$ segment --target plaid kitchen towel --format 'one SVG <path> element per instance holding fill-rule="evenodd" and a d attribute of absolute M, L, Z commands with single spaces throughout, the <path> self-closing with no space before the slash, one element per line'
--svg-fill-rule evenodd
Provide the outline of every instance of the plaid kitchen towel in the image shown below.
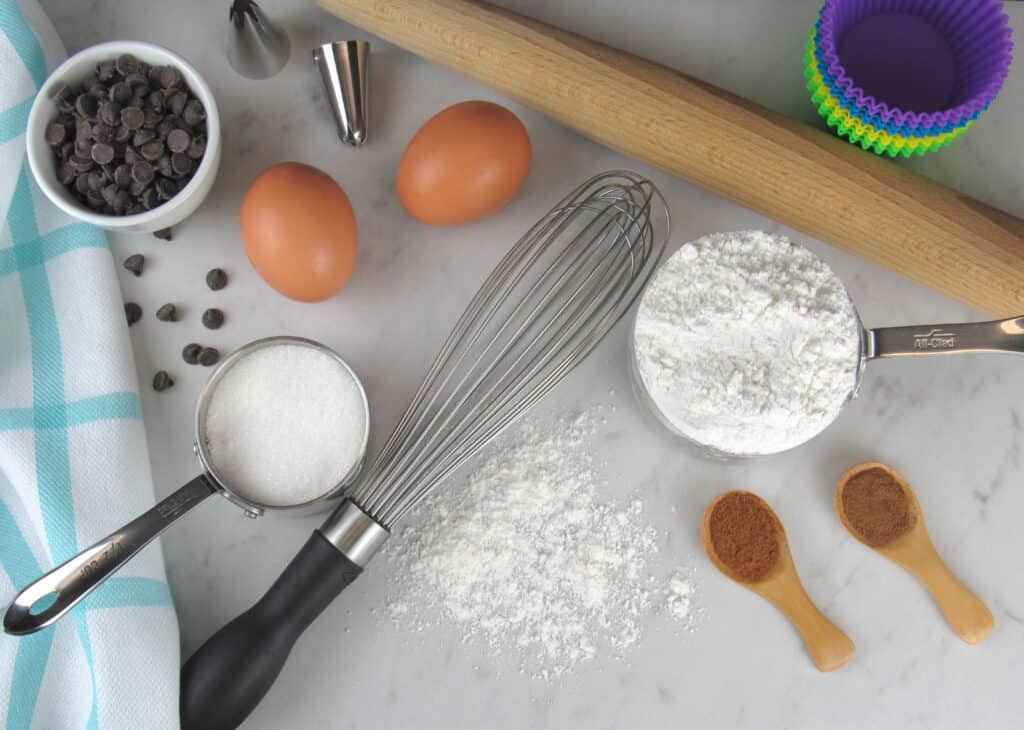
<path fill-rule="evenodd" d="M 24 133 L 30 104 L 49 71 L 65 56 L 62 45 L 35 0 L 0 0 L 0 547 L 0 606 L 5 607 L 16 591 L 152 505 L 154 498 L 136 377 L 114 264 L 103 231 L 65 217 L 38 191 L 27 166 Z M 51 730 L 178 727 L 179 640 L 177 622 L 158 545 L 154 543 L 54 626 L 21 638 L 0 634 L 0 727 Z"/>

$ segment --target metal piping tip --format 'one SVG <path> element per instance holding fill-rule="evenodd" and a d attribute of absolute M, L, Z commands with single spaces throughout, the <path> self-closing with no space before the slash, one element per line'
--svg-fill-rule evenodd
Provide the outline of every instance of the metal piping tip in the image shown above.
<path fill-rule="evenodd" d="M 286 33 L 279 27 L 267 18 L 257 3 L 252 0 L 235 0 L 228 13 L 231 27 L 227 52 L 229 63 L 242 76 L 257 80 L 270 78 L 278 73 L 285 65 L 290 55 L 290 42 Z"/>
<path fill-rule="evenodd" d="M 313 56 L 320 73 L 336 124 L 338 136 L 344 144 L 359 146 L 366 141 L 368 113 L 367 102 L 367 71 L 369 52 L 369 43 L 365 41 L 340 41 L 324 44 L 313 50 Z"/>

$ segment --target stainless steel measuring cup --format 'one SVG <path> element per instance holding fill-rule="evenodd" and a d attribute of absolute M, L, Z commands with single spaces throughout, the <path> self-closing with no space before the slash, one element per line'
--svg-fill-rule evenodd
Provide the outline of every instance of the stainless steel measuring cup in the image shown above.
<path fill-rule="evenodd" d="M 1024 316 L 983 322 L 901 326 L 866 329 L 855 307 L 859 336 L 858 361 L 851 389 L 832 421 L 823 427 L 822 431 L 839 417 L 843 408 L 858 396 L 867 362 L 875 359 L 974 353 L 1024 353 Z M 635 348 L 635 333 L 629 337 L 632 382 L 634 392 L 657 422 L 674 435 L 695 447 L 708 458 L 723 461 L 771 456 L 781 452 L 762 454 L 732 453 L 694 440 L 678 429 L 660 409 L 651 396 L 639 373 Z"/>
<path fill-rule="evenodd" d="M 195 415 L 193 448 L 203 472 L 140 516 L 52 570 L 25 588 L 14 599 L 4 615 L 4 632 L 19 635 L 32 633 L 54 623 L 120 568 L 173 522 L 212 494 L 217 493 L 243 509 L 246 516 L 256 518 L 268 511 L 308 512 L 333 507 L 362 468 L 369 435 L 369 407 L 363 387 L 357 375 L 338 354 L 320 343 L 302 338 L 280 336 L 253 341 L 230 354 L 213 373 L 200 394 Z M 360 457 L 341 481 L 324 494 L 306 502 L 283 506 L 265 505 L 240 496 L 222 476 L 210 456 L 205 430 L 207 409 L 218 383 L 233 366 L 257 350 L 284 344 L 314 348 L 336 359 L 353 378 L 362 399 L 365 421 L 359 451 Z"/>

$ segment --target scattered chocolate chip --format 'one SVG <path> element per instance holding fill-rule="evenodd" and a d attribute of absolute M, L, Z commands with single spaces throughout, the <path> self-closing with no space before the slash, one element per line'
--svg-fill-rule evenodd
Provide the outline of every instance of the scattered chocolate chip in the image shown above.
<path fill-rule="evenodd" d="M 219 359 L 219 353 L 215 348 L 209 347 L 204 347 L 200 352 L 198 356 L 198 362 L 204 366 L 211 366 L 217 363 Z"/>
<path fill-rule="evenodd" d="M 63 144 L 67 136 L 67 131 L 64 125 L 57 123 L 52 123 L 47 128 L 45 134 L 45 141 L 51 146 L 55 147 Z"/>
<path fill-rule="evenodd" d="M 142 275 L 145 263 L 145 257 L 141 254 L 133 254 L 126 258 L 123 263 L 123 267 L 138 277 Z"/>
<path fill-rule="evenodd" d="M 173 386 L 174 385 L 174 381 L 166 371 L 160 369 L 154 376 L 152 385 L 155 391 L 161 392 Z"/>
<path fill-rule="evenodd" d="M 189 343 L 184 348 L 182 352 L 182 359 L 188 364 L 197 364 L 199 361 L 199 356 L 203 349 L 202 346 L 196 343 Z"/>
<path fill-rule="evenodd" d="M 204 326 L 209 329 L 217 329 L 221 327 L 225 318 L 222 310 L 215 308 L 211 308 L 204 311 L 201 318 Z"/>
<path fill-rule="evenodd" d="M 141 319 L 142 315 L 142 310 L 140 306 L 133 302 L 127 302 L 124 306 L 128 327 L 130 327 Z"/>
<path fill-rule="evenodd" d="M 173 237 L 172 228 L 168 227 L 153 232 L 154 237 L 162 240 L 171 241 Z"/>
<path fill-rule="evenodd" d="M 228 277 L 225 271 L 220 268 L 214 268 L 209 271 L 206 276 L 206 281 L 207 285 L 210 289 L 215 291 L 223 289 L 227 286 L 228 281 Z"/>
<path fill-rule="evenodd" d="M 157 319 L 161 321 L 173 322 L 177 321 L 177 313 L 175 305 L 171 303 L 163 304 L 157 311 L 156 314 Z"/>

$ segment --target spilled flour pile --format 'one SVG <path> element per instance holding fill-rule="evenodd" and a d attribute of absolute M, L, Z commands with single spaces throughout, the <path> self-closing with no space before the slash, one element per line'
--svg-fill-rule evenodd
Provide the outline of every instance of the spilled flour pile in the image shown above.
<path fill-rule="evenodd" d="M 693 583 L 685 573 L 676 572 L 663 588 L 647 573 L 648 561 L 657 550 L 657 531 L 642 522 L 642 503 L 638 498 L 625 505 L 603 501 L 597 493 L 598 476 L 587 443 L 601 420 L 597 409 L 545 428 L 530 422 L 489 450 L 465 484 L 453 484 L 421 505 L 414 525 L 403 529 L 387 550 L 391 573 L 399 582 L 389 605 L 390 618 L 418 629 L 454 623 L 466 639 L 481 639 L 497 650 L 508 649 L 519 653 L 522 669 L 541 679 L 556 678 L 603 651 L 618 653 L 639 640 L 643 615 L 660 605 L 673 618 L 690 623 Z"/>

